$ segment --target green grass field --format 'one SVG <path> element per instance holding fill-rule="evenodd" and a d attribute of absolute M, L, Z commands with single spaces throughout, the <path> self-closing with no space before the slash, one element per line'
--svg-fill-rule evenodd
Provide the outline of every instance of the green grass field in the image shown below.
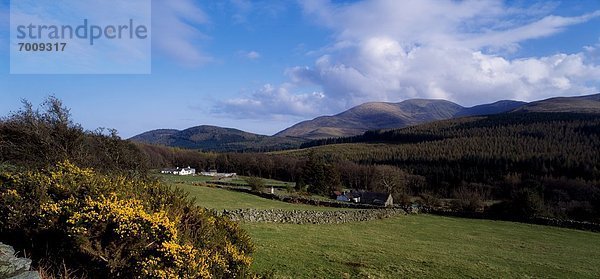
<path fill-rule="evenodd" d="M 206 182 L 213 180 L 213 178 L 212 177 L 202 176 L 183 176 L 167 174 L 156 174 L 157 177 L 165 182 L 175 184 L 173 183 L 182 184 L 180 183 L 188 184 Z"/>
<path fill-rule="evenodd" d="M 361 223 L 337 225 L 247 224 L 243 225 L 257 246 L 253 268 L 260 272 L 274 272 L 276 278 L 600 278 L 600 234 L 588 232 L 508 222 L 441 217 L 428 215 L 412 215 Z"/>
<path fill-rule="evenodd" d="M 196 176 L 183 176 L 167 174 L 156 174 L 157 177 L 166 182 L 171 183 L 175 183 L 179 184 L 183 183 L 186 184 L 208 182 L 215 181 L 215 178 L 211 177 L 198 175 Z M 296 184 L 291 182 L 286 182 L 270 179 L 263 179 L 266 186 L 272 186 L 280 188 L 284 188 L 288 186 L 288 185 L 292 187 Z M 228 182 L 238 184 L 247 185 L 246 181 L 243 179 L 247 176 L 239 176 L 232 179 L 225 180 Z"/>
<path fill-rule="evenodd" d="M 206 208 L 222 210 L 223 209 L 240 209 L 244 208 L 265 209 L 303 210 L 314 210 L 318 211 L 337 210 L 349 210 L 349 209 L 325 207 L 313 206 L 301 204 L 292 204 L 263 198 L 250 194 L 226 190 L 214 187 L 194 185 L 194 183 L 210 182 L 213 178 L 202 176 L 182 176 L 159 174 L 156 176 L 164 181 L 188 192 L 190 197 L 195 199 L 196 204 Z M 288 182 L 265 179 L 267 185 L 282 186 Z M 235 183 L 246 182 L 241 178 L 230 181 Z M 283 193 L 284 190 L 278 189 L 277 191 Z M 322 200 L 327 198 L 320 197 Z"/>
<path fill-rule="evenodd" d="M 247 223 L 242 225 L 250 234 L 256 246 L 254 270 L 260 272 L 273 272 L 276 278 L 600 278 L 600 234 L 559 228 L 509 222 L 442 217 L 429 215 L 410 215 L 375 221 L 336 225 L 308 225 Z M 253 195 L 220 189 L 193 185 L 189 182 L 173 184 L 188 192 L 200 206 L 216 209 L 252 208 L 261 209 L 314 210 L 335 210 L 331 208 L 292 204 L 264 199 Z"/>
<path fill-rule="evenodd" d="M 243 208 L 266 209 L 304 210 L 315 210 L 319 211 L 328 210 L 343 210 L 338 208 L 322 207 L 299 204 L 292 204 L 263 198 L 250 194 L 203 186 L 197 186 L 189 184 L 174 184 L 178 187 L 188 192 L 191 198 L 195 198 L 197 204 L 203 207 L 213 209 L 238 209 Z"/>

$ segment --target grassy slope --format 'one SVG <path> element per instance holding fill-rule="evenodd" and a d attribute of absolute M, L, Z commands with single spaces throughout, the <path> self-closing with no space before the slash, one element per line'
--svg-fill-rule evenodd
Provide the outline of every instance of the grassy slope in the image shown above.
<path fill-rule="evenodd" d="M 346 277 L 395 278 L 411 277 L 428 278 L 540 278 L 597 278 L 600 273 L 600 234 L 542 226 L 505 222 L 451 218 L 423 215 L 415 215 L 362 223 L 333 225 L 244 224 L 244 228 L 249 232 L 257 246 L 254 267 L 257 271 L 275 270 L 276 277 L 305 278 L 342 278 Z"/>

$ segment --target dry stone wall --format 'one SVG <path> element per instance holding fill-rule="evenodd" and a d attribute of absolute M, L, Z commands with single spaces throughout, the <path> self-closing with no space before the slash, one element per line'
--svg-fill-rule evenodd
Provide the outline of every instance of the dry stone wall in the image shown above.
<path fill-rule="evenodd" d="M 272 209 L 265 210 L 249 209 L 237 209 L 233 210 L 224 210 L 218 214 L 228 217 L 234 221 L 251 222 L 280 223 L 303 224 L 340 224 L 344 223 L 368 221 L 401 215 L 405 215 L 406 211 L 399 209 L 380 209 L 358 210 L 317 211 L 313 211 Z"/>
<path fill-rule="evenodd" d="M 258 196 L 263 198 L 285 202 L 289 203 L 300 204 L 304 204 L 317 206 L 341 208 L 370 209 L 377 209 L 386 208 L 386 207 L 374 205 L 367 204 L 363 204 L 348 202 L 344 202 L 333 200 L 326 200 L 314 199 L 309 197 L 295 196 L 291 196 L 261 192 L 253 191 L 246 186 L 239 186 L 239 184 L 219 182 L 211 182 L 215 187 L 228 190 L 246 193 Z"/>

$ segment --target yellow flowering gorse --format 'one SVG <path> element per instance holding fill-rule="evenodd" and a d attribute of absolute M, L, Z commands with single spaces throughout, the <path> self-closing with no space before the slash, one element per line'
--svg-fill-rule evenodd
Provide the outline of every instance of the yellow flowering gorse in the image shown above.
<path fill-rule="evenodd" d="M 217 217 L 202 209 L 185 209 L 168 204 L 173 200 L 168 191 L 153 191 L 162 185 L 151 182 L 138 181 L 119 176 L 112 177 L 99 174 L 90 169 L 80 168 L 66 161 L 47 172 L 29 172 L 17 174 L 0 174 L 0 207 L 11 214 L 0 213 L 0 222 L 10 224 L 17 228 L 22 227 L 19 222 L 26 222 L 19 210 L 27 208 L 30 220 L 39 225 L 38 231 L 62 232 L 73 243 L 65 243 L 67 248 L 92 259 L 97 263 L 105 263 L 108 277 L 164 278 L 206 278 L 237 277 L 241 274 L 246 274 L 251 262 L 251 246 L 249 240 L 234 223 Z M 191 218 L 191 226 L 203 233 L 190 232 L 190 225 L 180 225 Z M 166 193 L 162 197 L 155 193 Z M 202 240 L 210 241 L 202 244 Z"/>

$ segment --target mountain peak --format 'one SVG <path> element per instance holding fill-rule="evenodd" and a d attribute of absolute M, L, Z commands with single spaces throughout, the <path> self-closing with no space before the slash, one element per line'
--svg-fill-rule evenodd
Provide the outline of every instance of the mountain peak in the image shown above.
<path fill-rule="evenodd" d="M 312 120 L 302 122 L 278 133 L 274 136 L 286 136 L 299 137 L 309 139 L 313 139 L 348 136 L 361 134 L 367 130 L 393 128 L 403 127 L 438 120 L 450 118 L 457 112 L 463 108 L 459 105 L 445 100 L 413 99 L 397 103 L 377 102 L 371 102 L 359 105 L 333 116 L 329 116 L 319 117 Z"/>

